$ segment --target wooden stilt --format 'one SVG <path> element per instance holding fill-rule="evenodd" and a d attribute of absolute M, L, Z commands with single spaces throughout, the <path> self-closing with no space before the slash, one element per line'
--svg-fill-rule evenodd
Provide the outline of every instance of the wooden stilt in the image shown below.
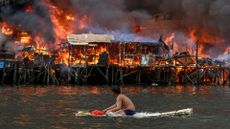
<path fill-rule="evenodd" d="M 13 83 L 14 85 L 18 83 L 16 83 L 17 79 L 16 81 L 17 77 L 17 64 L 18 63 L 14 62 L 14 70 L 13 79 Z"/>

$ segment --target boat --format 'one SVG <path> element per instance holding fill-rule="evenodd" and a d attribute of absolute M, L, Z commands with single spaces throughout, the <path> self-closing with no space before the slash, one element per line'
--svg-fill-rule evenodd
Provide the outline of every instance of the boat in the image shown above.
<path fill-rule="evenodd" d="M 114 113 L 110 112 L 105 115 L 106 114 L 98 115 L 91 115 L 93 114 L 89 111 L 86 111 L 82 110 L 78 111 L 75 113 L 73 114 L 77 117 L 83 117 L 87 116 L 98 117 L 128 117 L 141 118 L 158 117 L 191 117 L 193 114 L 193 109 L 191 108 L 185 108 L 187 109 L 182 109 L 173 111 L 163 112 L 157 112 L 153 113 L 149 112 L 137 112 L 135 115 L 131 116 L 119 116 Z"/>

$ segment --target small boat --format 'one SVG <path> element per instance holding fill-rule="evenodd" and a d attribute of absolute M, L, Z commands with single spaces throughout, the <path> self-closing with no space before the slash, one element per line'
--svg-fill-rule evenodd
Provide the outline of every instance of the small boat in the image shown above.
<path fill-rule="evenodd" d="M 176 111 L 163 112 L 159 113 L 161 112 L 150 113 L 152 112 L 137 112 L 135 115 L 131 116 L 131 117 L 137 118 L 141 118 L 158 117 L 191 117 L 193 114 L 193 109 L 191 108 L 185 108 L 187 109 L 175 110 Z M 77 117 L 91 116 L 94 117 L 130 117 L 130 116 L 118 116 L 115 114 L 111 112 L 106 114 L 107 115 L 100 113 L 99 114 L 99 115 L 92 114 L 92 111 L 79 111 L 74 114 Z"/>

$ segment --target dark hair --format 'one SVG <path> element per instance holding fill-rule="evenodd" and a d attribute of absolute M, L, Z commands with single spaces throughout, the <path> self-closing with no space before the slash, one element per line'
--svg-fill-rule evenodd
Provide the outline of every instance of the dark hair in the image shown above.
<path fill-rule="evenodd" d="M 120 94 L 121 93 L 120 88 L 119 86 L 113 86 L 111 89 L 111 91 L 117 94 Z"/>

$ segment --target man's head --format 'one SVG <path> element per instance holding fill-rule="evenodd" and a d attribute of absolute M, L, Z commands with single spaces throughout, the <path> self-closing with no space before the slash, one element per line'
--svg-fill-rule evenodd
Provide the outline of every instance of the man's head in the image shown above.
<path fill-rule="evenodd" d="M 121 91 L 119 86 L 113 86 L 111 90 L 112 91 L 114 96 L 118 95 L 122 92 Z"/>

